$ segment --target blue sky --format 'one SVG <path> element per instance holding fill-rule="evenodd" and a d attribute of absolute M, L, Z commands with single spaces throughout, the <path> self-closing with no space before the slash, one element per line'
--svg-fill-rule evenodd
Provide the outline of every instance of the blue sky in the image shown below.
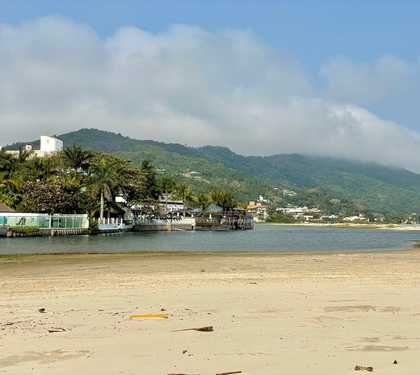
<path fill-rule="evenodd" d="M 304 152 L 387 162 L 420 170 L 420 159 L 416 156 L 420 143 L 420 105 L 420 67 L 418 46 L 420 2 L 407 0 L 319 0 L 284 1 L 264 0 L 148 0 L 0 0 L 0 82 L 5 91 L 0 91 L 0 119 L 13 125 L 0 134 L 0 144 L 44 132 L 58 132 L 88 126 L 121 131 L 131 136 L 200 145 L 208 143 L 223 144 L 243 153 Z"/>

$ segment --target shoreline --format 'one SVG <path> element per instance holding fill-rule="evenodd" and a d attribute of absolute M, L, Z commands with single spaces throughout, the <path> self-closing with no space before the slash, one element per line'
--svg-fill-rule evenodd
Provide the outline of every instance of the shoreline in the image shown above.
<path fill-rule="evenodd" d="M 420 224 L 414 225 L 386 224 L 374 224 L 368 223 L 364 224 L 346 223 L 272 223 L 268 222 L 266 223 L 256 223 L 256 225 L 269 225 L 280 226 L 303 227 L 321 227 L 325 228 L 332 227 L 330 228 L 351 229 L 379 229 L 386 230 L 409 231 L 420 231 Z"/>
<path fill-rule="evenodd" d="M 38 252 L 32 253 L 0 253 L 0 263 L 3 259 L 14 258 L 26 258 L 71 256 L 102 256 L 137 257 L 155 257 L 195 256 L 230 256 L 234 257 L 249 256 L 261 257 L 268 256 L 279 257 L 283 256 L 304 255 L 329 255 L 374 254 L 404 253 L 420 251 L 420 240 L 411 240 L 413 246 L 406 246 L 399 248 L 356 249 L 315 250 L 248 250 L 225 250 L 221 251 L 217 250 L 213 251 L 205 250 L 166 250 L 114 251 L 110 252 L 102 251 L 53 252 L 47 253 Z"/>

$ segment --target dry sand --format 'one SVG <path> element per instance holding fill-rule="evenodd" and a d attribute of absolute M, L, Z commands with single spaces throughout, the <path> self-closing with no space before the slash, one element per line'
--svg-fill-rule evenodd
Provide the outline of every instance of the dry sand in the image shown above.
<path fill-rule="evenodd" d="M 266 375 L 339 374 L 358 374 L 354 369 L 355 365 L 374 366 L 374 373 L 386 374 L 419 375 L 420 368 L 420 251 L 402 251 L 375 254 L 285 255 L 229 254 L 106 255 L 39 256 L 0 258 L 0 374 L 68 375 L 73 374 L 129 374 L 164 375 L 172 373 L 212 375 L 217 373 L 242 370 L 244 374 Z M 162 308 L 171 314 L 169 320 L 129 320 L 129 314 L 159 312 Z M 179 329 L 214 325 L 214 332 L 173 332 Z M 66 332 L 48 333 L 53 327 L 64 328 Z M 38 308 L 46 308 L 46 313 L 39 313 Z"/>

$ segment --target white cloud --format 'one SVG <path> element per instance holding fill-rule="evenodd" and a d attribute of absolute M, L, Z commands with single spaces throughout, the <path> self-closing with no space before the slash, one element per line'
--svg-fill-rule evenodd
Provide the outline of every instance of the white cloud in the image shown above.
<path fill-rule="evenodd" d="M 332 97 L 342 100 L 359 103 L 363 105 L 369 105 L 384 102 L 390 98 L 394 99 L 410 93 L 416 88 L 420 73 L 417 64 L 408 62 L 392 56 L 387 56 L 378 59 L 372 62 L 357 64 L 346 58 L 335 58 L 330 61 L 321 68 L 321 76 L 325 78 L 327 86 L 327 93 Z"/>
<path fill-rule="evenodd" d="M 63 18 L 49 17 L 19 26 L 0 25 L 0 143 L 37 138 L 40 133 L 56 134 L 85 127 L 92 127 L 119 132 L 138 138 L 180 142 L 194 145 L 211 144 L 226 145 L 244 154 L 264 154 L 294 152 L 371 160 L 408 167 L 420 171 L 420 158 L 416 155 L 420 145 L 419 136 L 393 123 L 382 120 L 356 104 L 355 97 L 364 96 L 367 104 L 379 100 L 412 74 L 404 62 L 388 58 L 375 67 L 375 90 L 347 82 L 343 70 L 360 77 L 358 82 L 362 83 L 373 76 L 369 68 L 354 68 L 349 62 L 324 66 L 323 73 L 328 82 L 328 94 L 315 90 L 298 63 L 267 46 L 252 33 L 237 31 L 213 33 L 195 27 L 175 26 L 162 33 L 149 33 L 134 27 L 122 28 L 105 41 L 88 27 Z M 381 70 L 394 72 L 392 77 L 383 81 Z"/>

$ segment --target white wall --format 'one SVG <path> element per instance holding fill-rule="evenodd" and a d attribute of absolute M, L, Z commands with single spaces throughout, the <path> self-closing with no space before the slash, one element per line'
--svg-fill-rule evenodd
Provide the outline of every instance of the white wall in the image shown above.
<path fill-rule="evenodd" d="M 40 149 L 41 153 L 47 153 L 45 154 L 58 152 L 63 150 L 63 142 L 60 140 L 56 138 L 47 136 L 41 136 L 40 139 Z"/>

